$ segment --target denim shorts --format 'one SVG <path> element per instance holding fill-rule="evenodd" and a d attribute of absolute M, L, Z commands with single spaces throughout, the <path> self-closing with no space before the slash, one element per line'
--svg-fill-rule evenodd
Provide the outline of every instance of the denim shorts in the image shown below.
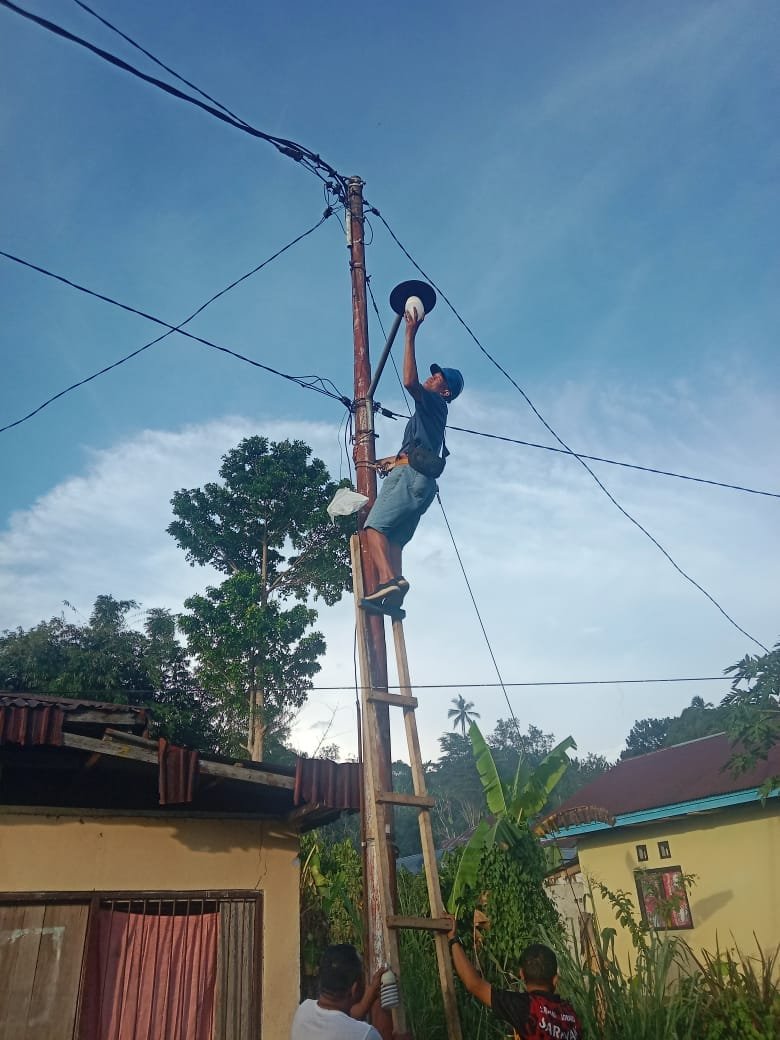
<path fill-rule="evenodd" d="M 365 522 L 365 527 L 370 527 L 384 534 L 390 542 L 403 546 L 410 541 L 415 532 L 421 517 L 430 506 L 438 490 L 438 486 L 435 480 L 420 473 L 407 464 L 394 467 L 384 480 L 380 493 Z"/>

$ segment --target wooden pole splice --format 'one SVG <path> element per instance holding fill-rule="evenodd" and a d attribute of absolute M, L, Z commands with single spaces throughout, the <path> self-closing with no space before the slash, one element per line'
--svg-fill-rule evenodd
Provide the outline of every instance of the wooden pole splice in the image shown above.
<path fill-rule="evenodd" d="M 369 694 L 367 699 L 373 703 L 379 703 L 411 709 L 416 709 L 418 705 L 418 700 L 414 697 L 410 697 L 377 690 L 372 690 Z"/>
<path fill-rule="evenodd" d="M 404 929 L 423 930 L 447 933 L 451 926 L 451 922 L 449 918 L 435 918 L 395 915 L 391 915 L 388 920 L 389 927 L 396 929 Z"/>
<path fill-rule="evenodd" d="M 392 792 L 380 792 L 376 794 L 376 801 L 384 805 L 388 804 L 409 807 L 414 807 L 427 810 L 434 807 L 436 803 L 436 799 L 430 796 L 426 796 L 390 791 Z"/>

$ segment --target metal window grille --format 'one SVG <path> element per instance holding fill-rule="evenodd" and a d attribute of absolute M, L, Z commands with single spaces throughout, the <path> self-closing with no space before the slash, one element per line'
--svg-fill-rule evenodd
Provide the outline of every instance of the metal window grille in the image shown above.
<path fill-rule="evenodd" d="M 56 893 L 0 897 L 0 989 L 14 1000 L 0 1000 L 0 1034 L 24 1040 L 45 1036 L 50 1040 L 237 1040 L 256 1040 L 260 1033 L 261 897 L 258 893 L 210 892 L 206 893 Z"/>

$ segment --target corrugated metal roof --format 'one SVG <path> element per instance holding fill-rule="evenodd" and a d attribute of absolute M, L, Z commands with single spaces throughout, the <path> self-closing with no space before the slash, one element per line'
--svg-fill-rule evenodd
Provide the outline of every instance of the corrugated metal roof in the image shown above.
<path fill-rule="evenodd" d="M 0 705 L 34 708 L 39 706 L 56 705 L 66 712 L 86 708 L 96 711 L 115 712 L 126 712 L 137 714 L 140 721 L 146 717 L 146 708 L 134 706 L 123 703 L 105 702 L 71 697 L 12 691 L 0 691 Z"/>
<path fill-rule="evenodd" d="M 0 703 L 0 745 L 8 743 L 24 746 L 47 745 L 62 745 L 62 734 L 65 712 L 56 704 L 36 705 L 32 706 Z"/>
<path fill-rule="evenodd" d="M 359 763 L 338 763 L 328 760 L 298 758 L 296 766 L 294 797 L 294 804 L 298 806 L 304 804 L 316 804 L 325 808 L 343 810 L 359 810 L 361 793 L 361 768 Z"/>
<path fill-rule="evenodd" d="M 619 762 L 611 769 L 577 791 L 557 812 L 562 812 L 584 804 L 600 806 L 616 816 L 756 788 L 771 776 L 780 773 L 780 744 L 770 751 L 768 761 L 760 763 L 754 770 L 736 777 L 725 767 L 733 751 L 726 734 L 717 734 Z"/>

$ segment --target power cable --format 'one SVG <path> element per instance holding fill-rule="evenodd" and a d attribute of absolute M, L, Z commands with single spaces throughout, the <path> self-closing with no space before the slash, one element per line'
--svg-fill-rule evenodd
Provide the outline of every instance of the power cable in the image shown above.
<path fill-rule="evenodd" d="M 69 279 L 2 250 L 0 256 L 61 282 L 79 291 L 164 326 L 168 331 L 105 367 L 53 395 L 24 416 L 0 428 L 0 434 L 20 425 L 33 417 L 54 401 L 128 361 L 175 332 L 211 348 L 227 354 L 253 366 L 291 381 L 304 388 L 312 390 L 339 401 L 347 407 L 351 403 L 330 380 L 316 376 L 296 376 L 285 373 L 218 344 L 184 331 L 183 327 L 218 298 L 260 270 L 319 227 L 328 216 L 323 216 L 321 220 L 254 268 L 214 295 L 182 322 L 174 326 L 154 316 L 76 283 Z"/>
<path fill-rule="evenodd" d="M 727 674 L 718 676 L 660 677 L 596 680 L 551 680 L 508 682 L 466 682 L 458 681 L 438 683 L 412 683 L 413 689 L 447 690 L 456 689 L 481 689 L 516 688 L 592 686 L 637 685 L 718 682 L 727 682 L 733 685 L 733 678 Z M 308 687 L 306 692 L 350 692 L 373 688 L 360 684 L 356 671 L 354 681 L 351 685 L 325 685 Z M 93 697 L 97 699 L 108 691 L 88 691 L 80 690 L 59 690 L 55 692 L 42 694 L 48 697 Z M 152 693 L 151 689 L 132 689 L 122 688 L 119 692 L 130 695 Z M 160 705 L 136 703 L 131 707 L 146 707 L 153 708 Z M 389 690 L 404 688 L 398 684 L 391 684 L 385 687 Z M 32 691 L 27 691 L 31 697 L 36 694 Z M 356 668 L 356 659 L 352 663 Z"/>
<path fill-rule="evenodd" d="M 525 440 L 454 425 L 448 423 L 447 430 L 461 432 L 467 434 L 580 458 L 649 473 L 751 494 L 761 496 L 780 499 L 780 492 L 769 491 L 690 475 L 599 456 L 592 455 Z M 381 414 L 388 418 L 399 419 L 406 417 L 402 415 L 382 406 Z"/>
<path fill-rule="evenodd" d="M 603 457 L 589 455 L 571 450 L 490 433 L 448 424 L 447 429 L 482 437 L 572 456 L 577 458 L 674 478 L 747 493 L 755 495 L 780 499 L 780 492 L 773 492 L 680 473 Z"/>
<path fill-rule="evenodd" d="M 589 686 L 636 685 L 714 682 L 731 682 L 730 676 L 719 676 L 622 679 L 596 680 L 530 681 L 520 682 L 484 682 L 470 683 L 457 681 L 453 682 L 429 684 L 413 682 L 413 689 L 478 689 L 509 688 Z M 344 692 L 354 690 L 354 685 L 311 686 L 311 692 Z M 400 685 L 389 685 L 386 689 L 402 689 Z"/>
<path fill-rule="evenodd" d="M 766 653 L 770 652 L 768 647 L 742 627 L 705 588 L 683 569 L 659 541 L 634 517 L 622 506 L 584 459 L 571 449 L 539 411 L 526 392 L 500 363 L 490 354 L 447 296 L 436 283 L 421 267 L 398 238 L 386 220 L 376 207 L 368 206 L 369 211 L 378 217 L 394 241 L 419 273 L 433 286 L 482 353 L 507 379 L 521 395 L 538 419 L 565 451 L 573 456 L 582 466 L 615 507 L 655 545 L 677 572 L 707 598 L 733 627 L 761 648 Z"/>
<path fill-rule="evenodd" d="M 246 125 L 245 121 L 234 112 L 163 62 L 136 41 L 81 0 L 73 0 L 74 3 L 115 33 L 165 71 L 185 85 L 195 91 L 205 100 L 213 104 L 234 119 Z"/>
<path fill-rule="evenodd" d="M 522 737 L 518 721 L 514 712 L 489 638 L 464 565 L 440 495 L 437 491 L 437 499 L 462 573 L 486 644 L 501 688 L 516 729 L 518 737 Z"/>
<path fill-rule="evenodd" d="M 198 107 L 221 121 L 254 137 L 265 141 L 275 147 L 279 152 L 303 166 L 325 183 L 332 179 L 334 193 L 345 202 L 347 197 L 347 180 L 316 153 L 291 140 L 271 135 L 232 115 L 223 106 L 219 107 L 184 92 L 174 86 L 146 73 L 115 55 L 72 33 L 60 25 L 33 13 L 8 0 L 0 0 L 0 4 L 15 13 L 62 38 L 85 49 L 120 69 L 182 101 Z"/>

